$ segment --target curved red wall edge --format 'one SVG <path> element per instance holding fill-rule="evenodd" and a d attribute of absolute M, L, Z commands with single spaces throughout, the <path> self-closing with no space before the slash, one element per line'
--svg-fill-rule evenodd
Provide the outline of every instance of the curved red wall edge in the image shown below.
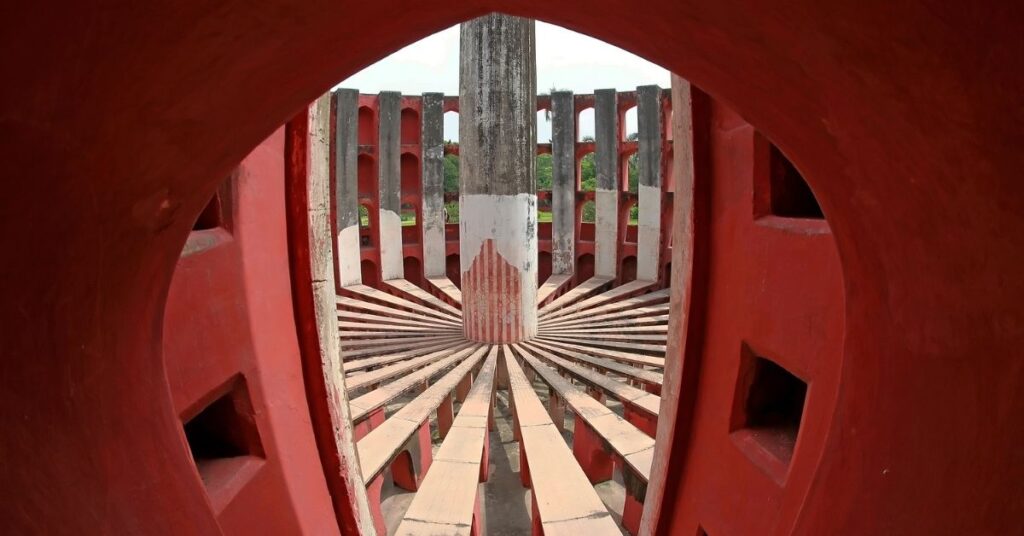
<path fill-rule="evenodd" d="M 301 372 L 300 345 L 293 326 L 288 251 L 299 243 L 286 232 L 285 187 L 300 181 L 285 181 L 285 128 L 276 131 L 243 160 L 218 191 L 214 207 L 219 206 L 219 221 L 215 227 L 191 232 L 174 274 L 164 318 L 164 360 L 175 406 L 185 423 L 230 389 L 246 400 L 234 402 L 251 405 L 252 413 L 217 422 L 229 432 L 250 419 L 255 422 L 256 448 L 245 460 L 220 460 L 220 466 L 204 474 L 204 485 L 221 529 L 226 532 L 323 533 L 337 530 L 315 445 Z"/>
<path fill-rule="evenodd" d="M 760 6 L 738 1 L 649 1 L 625 12 L 612 0 L 419 2 L 282 5 L 228 1 L 212 12 L 188 0 L 100 10 L 81 3 L 54 12 L 20 4 L 5 14 L 1 66 L 19 81 L 1 87 L 6 186 L 0 217 L 5 259 L 1 269 L 0 395 L 4 492 L 0 520 L 14 532 L 217 533 L 219 529 L 186 453 L 161 356 L 163 311 L 174 268 L 193 222 L 227 172 L 289 117 L 339 79 L 428 33 L 495 8 L 534 17 L 603 38 L 681 74 L 765 133 L 803 172 L 831 223 L 844 276 L 846 332 L 836 409 L 822 458 L 792 532 L 797 534 L 948 533 L 1013 533 L 1024 516 L 1018 458 L 1024 397 L 1018 354 L 1024 340 L 1022 261 L 1024 194 L 1018 180 L 1024 157 L 1015 147 L 1024 115 L 1018 103 L 1024 80 L 1021 16 L 998 2 L 842 5 L 808 1 Z M 679 475 L 668 475 L 666 498 L 679 491 Z"/>
<path fill-rule="evenodd" d="M 315 438 L 323 473 L 332 498 L 333 513 L 342 534 L 357 534 L 359 526 L 352 483 L 349 479 L 335 443 L 335 427 L 329 407 L 325 376 L 320 357 L 322 350 L 316 320 L 309 221 L 308 160 L 309 117 L 305 109 L 287 124 L 285 152 L 287 161 L 286 178 L 287 231 L 289 248 L 288 254 L 292 277 L 291 281 L 294 300 L 294 317 L 302 350 L 302 371 L 305 382 L 307 401 L 312 418 L 312 431 Z"/>

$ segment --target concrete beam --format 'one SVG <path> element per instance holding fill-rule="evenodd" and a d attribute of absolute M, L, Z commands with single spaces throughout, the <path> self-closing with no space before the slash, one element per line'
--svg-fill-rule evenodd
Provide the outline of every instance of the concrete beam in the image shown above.
<path fill-rule="evenodd" d="M 378 105 L 379 128 L 378 149 L 379 235 L 382 280 L 387 280 L 404 278 L 403 254 L 400 212 L 401 207 L 400 140 L 400 105 L 401 93 L 386 91 L 379 94 Z"/>
<path fill-rule="evenodd" d="M 662 156 L 662 137 L 663 129 L 661 107 L 662 89 L 655 84 L 637 88 L 639 199 L 639 213 L 637 245 L 637 279 L 651 281 L 658 280 L 661 244 Z"/>
<path fill-rule="evenodd" d="M 554 92 L 551 97 L 552 145 L 552 274 L 573 274 L 575 269 L 575 205 L 576 181 L 575 148 L 576 143 L 574 97 L 571 92 Z"/>
<path fill-rule="evenodd" d="M 358 91 L 354 89 L 337 89 L 332 97 L 336 100 L 335 149 L 336 181 L 335 199 L 336 203 L 337 253 L 339 284 L 343 287 L 361 284 L 360 251 L 358 185 Z"/>
<path fill-rule="evenodd" d="M 532 337 L 537 329 L 536 294 L 537 290 L 536 139 L 536 81 L 535 26 L 532 20 L 500 14 L 492 14 L 461 24 L 460 59 L 460 239 L 464 328 L 467 339 L 487 342 L 512 342 Z"/>
<path fill-rule="evenodd" d="M 619 190 L 619 142 L 620 134 L 617 104 L 617 92 L 613 89 L 595 90 L 595 135 L 596 181 L 595 204 L 596 211 L 595 224 L 595 275 L 599 277 L 616 277 L 618 264 L 618 212 Z"/>
<path fill-rule="evenodd" d="M 444 198 L 443 93 L 425 93 L 422 97 L 422 115 L 421 132 L 422 154 L 422 213 L 424 272 L 427 278 L 446 276 Z"/>

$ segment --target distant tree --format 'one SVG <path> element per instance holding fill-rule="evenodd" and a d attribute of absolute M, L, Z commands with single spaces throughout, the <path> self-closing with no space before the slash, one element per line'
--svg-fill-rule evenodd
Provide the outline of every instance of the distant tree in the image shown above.
<path fill-rule="evenodd" d="M 582 211 L 581 217 L 581 221 L 585 223 L 594 223 L 596 220 L 596 207 L 594 201 L 587 201 L 584 205 Z"/>
<path fill-rule="evenodd" d="M 628 191 L 635 194 L 638 194 L 638 182 L 639 178 L 638 161 L 638 153 L 634 153 L 629 156 L 627 161 L 628 171 Z M 638 141 L 638 133 L 634 132 L 627 136 L 627 141 Z M 635 214 L 631 214 L 631 218 L 635 219 Z"/>
<path fill-rule="evenodd" d="M 537 157 L 536 171 L 537 181 L 537 190 L 546 190 L 550 191 L 552 188 L 552 176 L 553 172 L 552 163 L 552 155 L 548 154 L 542 154 Z"/>
<path fill-rule="evenodd" d="M 449 193 L 459 193 L 459 159 L 457 155 L 449 154 L 444 157 L 444 192 Z"/>

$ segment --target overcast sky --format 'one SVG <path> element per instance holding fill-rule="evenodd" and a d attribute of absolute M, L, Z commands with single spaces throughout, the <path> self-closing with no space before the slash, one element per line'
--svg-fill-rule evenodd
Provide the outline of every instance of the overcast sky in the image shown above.
<path fill-rule="evenodd" d="M 669 87 L 670 76 L 667 70 L 616 47 L 593 38 L 539 21 L 536 28 L 538 76 L 538 93 L 547 93 L 552 87 L 570 90 L 578 94 L 592 93 L 595 89 L 614 88 L 621 91 L 634 90 L 637 86 L 652 84 Z M 453 26 L 406 47 L 344 81 L 337 86 L 356 89 L 365 94 L 389 90 L 416 95 L 426 92 L 442 92 L 448 95 L 458 95 L 459 27 Z M 457 140 L 457 114 L 450 113 L 445 116 L 445 139 Z M 580 136 L 593 135 L 594 128 L 592 110 L 581 114 Z M 550 125 L 540 115 L 538 123 L 538 142 L 550 141 Z M 629 134 L 636 130 L 635 107 L 626 116 L 626 129 Z"/>

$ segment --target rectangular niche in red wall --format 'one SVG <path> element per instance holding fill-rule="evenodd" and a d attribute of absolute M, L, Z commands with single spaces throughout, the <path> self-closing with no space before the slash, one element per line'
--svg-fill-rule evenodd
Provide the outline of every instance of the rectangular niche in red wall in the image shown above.
<path fill-rule="evenodd" d="M 193 226 L 193 231 L 209 230 L 221 226 L 221 199 L 218 191 L 212 197 L 195 222 Z"/>
<path fill-rule="evenodd" d="M 244 377 L 239 374 L 215 392 L 213 401 L 207 404 L 183 424 L 184 432 L 194 462 L 215 508 L 225 505 L 252 477 L 263 464 L 264 451 L 256 424 L 251 402 Z"/>
<path fill-rule="evenodd" d="M 770 213 L 776 216 L 791 218 L 820 219 L 824 218 L 822 211 L 813 193 L 801 174 L 775 145 L 770 145 L 769 173 L 770 201 Z"/>
<path fill-rule="evenodd" d="M 227 229 L 231 228 L 232 201 L 234 197 L 235 184 L 240 172 L 240 168 L 235 168 L 218 187 L 196 220 L 193 225 L 193 231 L 204 231 L 222 227 Z"/>
<path fill-rule="evenodd" d="M 763 469 L 780 485 L 784 483 L 790 461 L 793 455 L 802 418 L 807 391 L 807 383 L 777 363 L 756 353 L 745 343 L 741 346 L 740 369 L 737 381 L 730 428 L 733 440 L 755 465 Z"/>

